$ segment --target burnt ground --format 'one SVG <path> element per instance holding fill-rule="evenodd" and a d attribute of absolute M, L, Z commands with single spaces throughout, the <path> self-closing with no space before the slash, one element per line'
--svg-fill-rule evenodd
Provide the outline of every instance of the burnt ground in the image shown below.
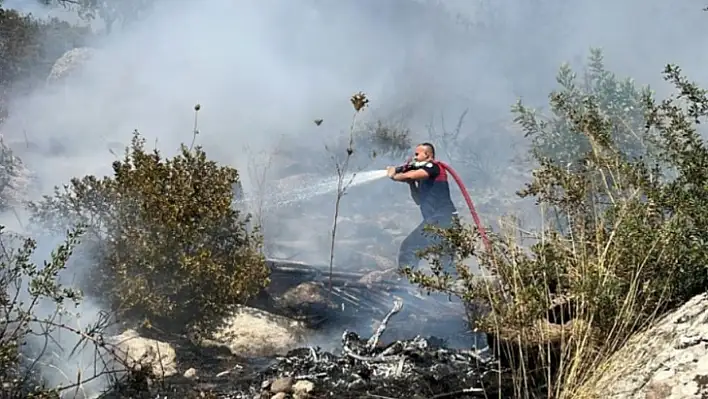
<path fill-rule="evenodd" d="M 320 398 L 324 397 L 343 398 L 470 398 L 498 396 L 504 387 L 499 385 L 505 375 L 496 367 L 497 363 L 473 350 L 446 348 L 444 340 L 432 337 L 381 342 L 360 338 L 356 333 L 344 331 L 338 350 L 327 352 L 315 347 L 304 347 L 290 351 L 286 356 L 260 359 L 242 359 L 225 352 L 194 347 L 186 342 L 172 342 L 179 354 L 180 373 L 159 383 L 141 383 L 131 389 L 106 396 L 113 398 L 217 398 L 272 398 L 278 391 L 272 392 L 274 386 L 285 382 L 286 387 L 277 389 L 293 392 L 293 387 L 299 381 L 312 383 L 310 393 L 296 398 Z M 182 373 L 192 366 L 198 370 L 199 379 L 185 378 Z M 502 393 L 502 397 L 509 397 L 510 393 Z"/>
<path fill-rule="evenodd" d="M 360 284 L 360 276 L 339 276 L 333 290 L 334 307 L 298 298 L 299 308 L 280 302 L 270 294 L 259 298 L 257 306 L 271 312 L 304 319 L 320 333 L 313 345 L 296 349 L 281 357 L 249 359 L 234 357 L 227 349 L 196 347 L 185 337 L 146 336 L 173 344 L 178 356 L 179 373 L 161 382 L 133 381 L 131 389 L 108 393 L 106 398 L 170 398 L 181 399 L 210 397 L 217 398 L 317 398 L 322 397 L 345 398 L 457 398 L 494 396 L 511 397 L 503 390 L 507 387 L 505 371 L 499 369 L 497 362 L 471 348 L 475 337 L 462 326 L 464 310 L 443 300 L 407 293 L 390 281 L 377 284 Z M 311 274 L 289 270 L 271 285 L 281 292 L 285 290 L 279 283 L 289 287 L 318 279 Z M 182 374 L 191 368 L 197 369 L 198 378 L 187 378 Z M 394 307 L 401 297 L 402 309 Z M 376 325 L 384 325 L 382 329 L 374 331 Z"/>

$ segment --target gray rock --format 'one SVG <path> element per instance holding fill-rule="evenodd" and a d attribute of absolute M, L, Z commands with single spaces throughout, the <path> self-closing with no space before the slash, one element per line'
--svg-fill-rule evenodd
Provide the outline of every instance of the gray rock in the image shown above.
<path fill-rule="evenodd" d="M 183 375 L 185 378 L 192 379 L 196 378 L 197 374 L 197 370 L 194 368 L 189 368 L 189 369 L 185 371 Z"/>
<path fill-rule="evenodd" d="M 590 387 L 591 391 L 601 393 L 606 399 L 640 399 L 651 398 L 660 399 L 699 398 L 708 397 L 708 294 L 703 294 L 693 298 L 680 308 L 661 319 L 650 329 L 631 338 L 627 344 L 609 359 L 600 378 Z"/>
<path fill-rule="evenodd" d="M 261 310 L 243 306 L 237 306 L 231 316 L 226 319 L 224 325 L 208 337 L 199 338 L 193 337 L 200 345 L 210 347 L 226 347 L 235 355 L 247 357 L 256 356 L 262 356 L 283 355 L 303 342 L 303 337 L 308 333 L 303 323 L 284 317 L 272 314 Z"/>
<path fill-rule="evenodd" d="M 80 67 L 94 55 L 94 51 L 92 48 L 84 47 L 75 48 L 64 53 L 54 64 L 47 79 L 47 84 L 52 84 L 61 81 L 70 75 L 78 71 Z"/>
<path fill-rule="evenodd" d="M 144 366 L 151 367 L 153 374 L 160 377 L 165 377 L 173 375 L 177 373 L 176 353 L 174 348 L 170 344 L 152 339 L 141 337 L 135 330 L 129 329 L 119 335 L 108 338 L 107 341 L 118 348 L 118 354 L 128 365 L 136 368 L 140 368 Z"/>

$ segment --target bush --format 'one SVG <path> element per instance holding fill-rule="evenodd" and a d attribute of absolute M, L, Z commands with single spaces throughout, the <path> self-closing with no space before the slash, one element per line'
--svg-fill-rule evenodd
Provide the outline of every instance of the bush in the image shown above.
<path fill-rule="evenodd" d="M 4 212 L 14 208 L 12 207 L 21 203 L 24 192 L 30 184 L 32 180 L 32 175 L 21 160 L 14 153 L 0 138 L 0 212 Z"/>
<path fill-rule="evenodd" d="M 55 341 L 58 334 L 65 333 L 63 340 L 66 344 L 67 334 L 72 335 L 76 344 L 74 351 L 79 351 L 88 343 L 100 348 L 100 336 L 106 326 L 99 322 L 81 331 L 66 325 L 62 317 L 72 317 L 71 308 L 79 305 L 82 296 L 79 291 L 62 286 L 59 282 L 59 274 L 64 270 L 81 234 L 81 230 L 73 230 L 69 232 L 65 241 L 52 252 L 51 259 L 39 267 L 30 260 L 36 248 L 35 240 L 4 233 L 4 227 L 0 226 L 0 312 L 2 318 L 0 325 L 0 396 L 4 398 L 58 398 L 62 388 L 45 389 L 42 372 L 48 364 L 53 364 L 67 356 Z M 68 389 L 84 384 L 111 370 L 104 370 L 99 368 L 91 375 L 73 375 L 67 378 Z"/>
<path fill-rule="evenodd" d="M 124 349 L 104 337 L 109 327 L 110 317 L 105 314 L 96 315 L 95 321 L 86 324 L 80 313 L 83 296 L 80 291 L 61 285 L 61 276 L 73 256 L 83 232 L 80 228 L 67 231 L 65 241 L 56 247 L 49 259 L 40 266 L 31 261 L 38 244 L 34 239 L 6 233 L 0 225 L 0 398 L 58 399 L 67 395 L 75 396 L 80 392 L 88 396 L 100 393 L 108 387 L 123 390 L 140 388 L 138 379 L 142 376 L 155 377 L 143 364 L 134 364 L 130 362 Z"/>
<path fill-rule="evenodd" d="M 63 228 L 67 222 L 87 225 L 91 242 L 97 253 L 98 265 L 89 285 L 123 315 L 144 316 L 153 321 L 168 321 L 174 325 L 194 324 L 199 325 L 221 319 L 229 305 L 246 300 L 268 283 L 268 269 L 260 251 L 261 239 L 257 231 L 250 233 L 246 227 L 249 218 L 232 208 L 233 188 L 239 179 L 237 171 L 208 160 L 205 153 L 198 147 L 193 152 L 183 145 L 179 156 L 165 160 L 158 151 L 148 152 L 144 149 L 145 140 L 136 132 L 123 160 L 113 163 L 113 176 L 100 179 L 94 176 L 72 179 L 69 185 L 38 202 L 30 205 L 34 221 L 49 226 Z"/>
<path fill-rule="evenodd" d="M 459 294 L 492 310 L 478 325 L 502 338 L 507 334 L 516 342 L 540 342 L 538 358 L 522 357 L 515 366 L 520 373 L 527 374 L 539 359 L 557 358 L 552 370 L 540 373 L 548 378 L 545 392 L 557 397 L 578 397 L 580 388 L 590 380 L 598 364 L 624 343 L 630 335 L 646 326 L 657 316 L 705 290 L 708 285 L 708 195 L 708 149 L 697 128 L 708 112 L 708 93 L 682 77 L 680 69 L 669 64 L 664 71 L 665 79 L 676 86 L 678 94 L 658 103 L 649 89 L 637 89 L 629 80 L 622 81 L 604 69 L 600 52 L 593 51 L 588 72 L 579 80 L 568 66 L 562 66 L 558 79 L 561 87 L 550 95 L 551 116 L 542 117 L 519 103 L 515 108 L 516 118 L 532 141 L 532 155 L 538 165 L 529 184 L 518 195 L 535 198 L 542 213 L 552 221 L 535 234 L 530 245 L 519 239 L 520 233 L 493 234 L 494 254 L 480 254 L 481 261 L 497 279 L 494 285 L 479 281 L 458 261 L 458 268 L 464 288 Z M 477 232 L 463 225 L 436 232 L 444 237 L 444 244 L 421 254 L 436 263 L 442 250 L 456 248 L 458 260 L 476 254 Z M 433 277 L 407 271 L 412 280 L 430 289 L 447 290 L 452 288 L 450 278 L 437 270 Z M 551 346 L 549 329 L 539 329 L 539 322 L 569 326 Z M 529 395 L 527 381 L 519 386 L 520 396 Z"/>

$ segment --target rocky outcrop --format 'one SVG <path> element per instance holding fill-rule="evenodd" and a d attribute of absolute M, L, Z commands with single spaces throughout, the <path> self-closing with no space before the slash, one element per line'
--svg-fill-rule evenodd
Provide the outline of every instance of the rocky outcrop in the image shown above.
<path fill-rule="evenodd" d="M 94 50 L 87 47 L 81 47 L 79 48 L 75 48 L 64 53 L 54 64 L 47 79 L 47 84 L 52 84 L 61 81 L 76 71 L 87 61 L 94 55 Z"/>
<path fill-rule="evenodd" d="M 661 319 L 650 329 L 633 337 L 624 347 L 612 356 L 602 369 L 602 375 L 590 390 L 599 393 L 606 399 L 659 399 L 704 398 L 708 397 L 708 294 L 703 294 L 693 298 L 680 308 Z"/>
<path fill-rule="evenodd" d="M 210 347 L 226 347 L 235 355 L 246 357 L 253 357 L 282 355 L 301 344 L 306 330 L 303 323 L 284 317 L 275 315 L 261 310 L 243 306 L 238 306 L 232 316 L 227 319 L 223 327 L 219 328 L 211 337 L 200 339 L 199 345 Z"/>

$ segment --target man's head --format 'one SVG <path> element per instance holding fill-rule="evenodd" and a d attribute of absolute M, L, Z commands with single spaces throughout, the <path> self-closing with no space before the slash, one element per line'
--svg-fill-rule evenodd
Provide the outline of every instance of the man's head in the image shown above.
<path fill-rule="evenodd" d="M 420 144 L 416 146 L 414 160 L 417 162 L 423 162 L 435 159 L 435 147 L 430 143 L 426 142 Z"/>

